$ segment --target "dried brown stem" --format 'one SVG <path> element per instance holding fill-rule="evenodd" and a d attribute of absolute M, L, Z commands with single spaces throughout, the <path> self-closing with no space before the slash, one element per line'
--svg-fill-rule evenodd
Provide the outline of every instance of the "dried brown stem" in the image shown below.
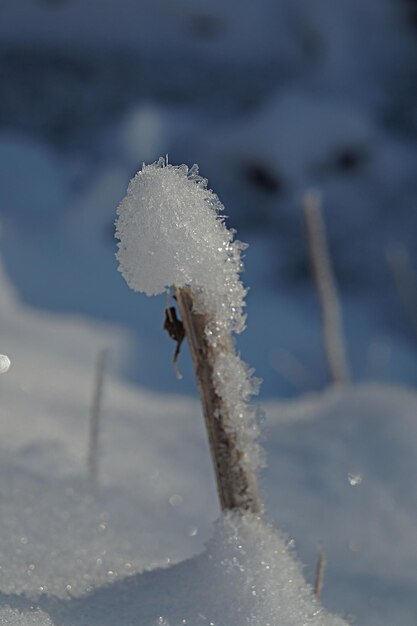
<path fill-rule="evenodd" d="M 307 239 L 312 270 L 321 307 L 323 340 L 329 374 L 334 384 L 345 384 L 349 382 L 350 377 L 343 332 L 342 317 L 336 282 L 332 269 L 331 260 L 326 238 L 325 226 L 321 211 L 320 196 L 317 192 L 312 191 L 306 194 L 303 204 Z"/>
<path fill-rule="evenodd" d="M 229 335 L 220 346 L 218 341 L 215 349 L 207 342 L 205 330 L 207 326 L 207 320 L 204 314 L 197 314 L 194 310 L 194 304 L 195 296 L 189 288 L 175 288 L 175 294 L 191 353 L 201 400 L 215 474 L 221 509 L 226 510 L 238 509 L 260 514 L 261 507 L 257 491 L 256 477 L 242 463 L 242 453 L 237 444 L 237 437 L 231 426 L 224 400 L 216 394 L 213 382 L 213 365 L 216 359 L 216 354 L 234 351 L 233 344 Z"/>

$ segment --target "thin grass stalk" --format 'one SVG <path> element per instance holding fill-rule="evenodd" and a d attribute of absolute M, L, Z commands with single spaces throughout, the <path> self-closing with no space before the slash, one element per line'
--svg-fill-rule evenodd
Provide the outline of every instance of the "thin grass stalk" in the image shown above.
<path fill-rule="evenodd" d="M 194 313 L 194 294 L 189 288 L 174 288 L 175 295 L 189 345 L 200 395 L 211 455 L 214 468 L 220 505 L 223 511 L 238 509 L 248 511 L 257 514 L 261 513 L 261 505 L 258 494 L 256 477 L 244 467 L 241 461 L 243 454 L 237 445 L 237 439 L 232 429 L 228 428 L 229 420 L 223 399 L 217 395 L 213 382 L 213 366 L 217 351 L 234 351 L 233 343 L 230 336 L 225 339 L 222 346 L 217 344 L 215 348 L 207 342 L 205 332 L 207 321 L 205 315 Z"/>
<path fill-rule="evenodd" d="M 405 313 L 411 325 L 415 337 L 417 338 L 417 283 L 416 276 L 413 270 L 408 249 L 402 244 L 392 244 L 386 248 L 386 258 L 402 305 Z"/>
<path fill-rule="evenodd" d="M 320 597 L 323 586 L 325 570 L 326 566 L 326 561 L 323 549 L 319 546 L 318 558 L 317 562 L 315 579 L 314 588 L 314 593 L 318 599 Z"/>
<path fill-rule="evenodd" d="M 350 375 L 343 331 L 342 315 L 336 282 L 333 271 L 330 254 L 328 247 L 324 222 L 321 209 L 321 198 L 318 192 L 311 191 L 305 195 L 303 205 L 307 240 L 312 271 L 320 303 L 322 322 L 323 343 L 330 380 L 335 384 L 347 384 L 350 380 Z"/>
<path fill-rule="evenodd" d="M 99 441 L 102 403 L 104 376 L 108 352 L 108 349 L 101 349 L 97 356 L 95 372 L 93 395 L 90 413 L 87 464 L 87 471 L 90 484 L 96 487 L 98 485 Z"/>

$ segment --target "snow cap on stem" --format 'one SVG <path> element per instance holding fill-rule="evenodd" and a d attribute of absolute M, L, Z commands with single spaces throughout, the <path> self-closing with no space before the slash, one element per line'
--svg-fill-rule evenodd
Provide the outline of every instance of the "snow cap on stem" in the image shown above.
<path fill-rule="evenodd" d="M 227 229 L 220 213 L 224 208 L 216 194 L 207 187 L 207 180 L 199 176 L 197 164 L 189 169 L 186 165 L 174 166 L 168 163 L 168 159 L 160 158 L 158 162 L 144 166 L 131 181 L 125 198 L 117 208 L 116 237 L 120 239 L 118 252 L 119 270 L 131 288 L 149 295 L 157 295 L 174 285 L 178 287 L 189 287 L 201 296 L 201 304 L 220 328 L 229 331 L 241 332 L 245 325 L 245 317 L 242 312 L 246 291 L 239 279 L 239 273 L 242 269 L 240 251 L 247 246 L 237 241 L 233 241 L 234 232 Z"/>

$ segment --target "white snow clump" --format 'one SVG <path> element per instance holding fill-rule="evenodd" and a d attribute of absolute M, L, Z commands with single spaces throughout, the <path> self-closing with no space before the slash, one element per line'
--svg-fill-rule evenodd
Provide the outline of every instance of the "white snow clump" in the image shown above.
<path fill-rule="evenodd" d="M 244 515 L 229 513 L 218 521 L 214 535 L 203 554 L 165 571 L 166 578 L 160 590 L 162 599 L 159 605 L 160 614 L 159 623 L 174 626 L 185 624 L 192 626 L 212 624 L 216 626 L 313 626 L 348 626 L 344 619 L 326 612 L 303 577 L 302 570 L 283 537 L 260 518 L 251 514 Z"/>
<path fill-rule="evenodd" d="M 9 369 L 11 364 L 11 360 L 10 359 L 7 355 L 1 354 L 0 355 L 0 374 L 2 373 L 6 373 Z"/>
<path fill-rule="evenodd" d="M 228 230 L 220 213 L 224 208 L 216 194 L 207 188 L 207 180 L 199 176 L 197 164 L 189 169 L 186 165 L 174 166 L 161 157 L 157 163 L 145 165 L 130 182 L 126 196 L 118 208 L 118 219 L 116 225 L 116 237 L 120 239 L 118 254 L 119 269 L 131 289 L 150 295 L 160 294 L 173 285 L 180 287 L 188 286 L 202 296 L 201 307 L 216 320 L 216 324 L 230 331 L 240 332 L 244 329 L 245 317 L 242 312 L 246 291 L 239 279 L 239 272 L 243 269 L 239 252 L 247 246 L 233 239 L 234 231 Z"/>

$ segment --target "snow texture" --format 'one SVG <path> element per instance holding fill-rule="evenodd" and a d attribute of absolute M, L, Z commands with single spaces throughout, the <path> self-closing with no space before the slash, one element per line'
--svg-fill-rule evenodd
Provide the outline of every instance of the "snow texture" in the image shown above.
<path fill-rule="evenodd" d="M 210 498 L 210 472 L 203 434 L 195 432 L 201 424 L 194 418 L 197 404 L 172 397 L 164 404 L 161 396 L 152 397 L 112 378 L 110 371 L 106 396 L 107 410 L 103 416 L 103 438 L 107 451 L 102 458 L 101 489 L 95 495 L 87 491 L 81 462 L 84 450 L 85 398 L 89 385 L 87 360 L 81 350 L 94 353 L 109 331 L 78 322 L 79 346 L 68 319 L 57 318 L 55 330 L 53 318 L 22 310 L 0 278 L 4 307 L 0 312 L 1 322 L 16 349 L 16 366 L 6 379 L 2 394 L 2 430 L 0 508 L 3 530 L 0 534 L 2 623 L 14 626 L 63 624 L 80 626 L 149 625 L 161 624 L 198 626 L 212 622 L 217 625 L 284 626 L 343 626 L 343 620 L 326 614 L 312 594 L 282 536 L 256 517 L 229 516 L 217 522 L 214 535 L 200 555 L 173 565 L 161 554 L 185 557 L 179 536 L 187 535 L 191 546 L 198 529 L 208 535 L 207 517 L 214 514 L 214 497 L 207 511 L 206 503 Z M 39 348 L 45 343 L 45 332 L 56 336 L 52 354 Z M 63 369 L 59 351 L 65 353 L 67 366 L 51 387 L 53 372 Z M 200 512 L 190 510 L 188 500 L 200 505 L 202 491 L 208 495 Z M 170 502 L 166 512 L 160 503 L 163 499 Z M 5 420 L 5 414 L 13 412 L 14 420 Z M 28 349 L 28 336 L 36 343 Z"/>
<path fill-rule="evenodd" d="M 178 593 L 176 601 L 165 616 L 172 626 L 206 624 L 237 626 L 244 624 L 252 626 L 340 626 L 347 625 L 344 620 L 326 613 L 304 580 L 299 563 L 294 558 L 284 540 L 277 532 L 259 518 L 248 515 L 242 516 L 231 514 L 219 521 L 214 535 L 203 554 L 190 561 L 184 571 L 188 584 L 194 579 L 189 598 L 190 587 L 182 580 L 174 591 Z"/>
<path fill-rule="evenodd" d="M 0 270 L 0 321 L 4 332 L 3 349 L 13 355 L 13 368 L 2 378 L 1 433 L 0 553 L 7 566 L 0 570 L 1 604 L 27 611 L 38 604 L 54 623 L 80 626 L 83 613 L 90 616 L 86 626 L 112 626 L 119 624 L 157 625 L 160 615 L 172 626 L 182 623 L 169 609 L 169 598 L 179 592 L 176 579 L 186 567 L 189 573 L 181 583 L 195 585 L 196 570 L 187 559 L 203 550 L 203 544 L 212 534 L 211 522 L 219 513 L 202 420 L 197 419 L 198 401 L 183 396 L 155 394 L 117 379 L 109 369 L 103 408 L 99 498 L 91 498 L 85 489 L 86 426 L 93 382 L 94 358 L 101 346 L 110 344 L 113 355 L 116 327 L 95 325 L 83 319 L 36 312 L 21 305 Z M 415 553 L 410 547 L 416 544 L 414 484 L 417 394 L 411 389 L 368 385 L 329 392 L 289 403 L 275 400 L 266 404 L 268 432 L 265 442 L 270 462 L 263 489 L 273 521 L 296 541 L 297 553 L 307 565 L 305 573 L 309 581 L 313 581 L 317 543 L 322 543 L 328 562 L 322 596 L 324 605 L 336 612 L 355 613 L 356 623 L 368 626 L 417 623 L 414 598 L 417 571 Z M 348 474 L 363 476 L 361 484 L 351 487 Z M 58 606 L 70 612 L 65 620 L 57 617 Z M 159 589 L 158 604 L 149 590 Z M 167 600 L 163 607 L 159 601 L 166 592 Z M 176 614 L 184 615 L 184 606 Z M 199 557 L 206 564 L 204 553 Z"/>
<path fill-rule="evenodd" d="M 226 228 L 224 220 L 219 214 L 224 208 L 216 194 L 207 188 L 207 180 L 200 176 L 196 164 L 190 170 L 186 165 L 172 166 L 162 157 L 158 162 L 144 167 L 131 181 L 125 198 L 119 206 L 116 235 L 120 240 L 117 258 L 121 264 L 119 268 L 131 289 L 151 295 L 161 294 L 173 285 L 180 287 L 188 286 L 197 292 L 204 293 L 202 307 L 205 313 L 209 313 L 219 327 L 239 332 L 244 329 L 245 319 L 242 311 L 246 292 L 239 278 L 239 273 L 242 269 L 240 250 L 246 247 L 241 243 L 233 240 L 233 233 Z"/>
<path fill-rule="evenodd" d="M 1 354 L 0 355 L 0 373 L 5 373 L 9 370 L 11 363 L 10 359 L 7 355 Z"/>
<path fill-rule="evenodd" d="M 22 613 L 9 607 L 4 607 L 0 609 L 0 626 L 54 626 L 46 614 L 39 610 L 34 610 Z"/>
<path fill-rule="evenodd" d="M 222 398 L 226 412 L 230 419 L 230 424 L 236 436 L 239 448 L 243 454 L 242 463 L 255 472 L 259 466 L 263 464 L 263 453 L 257 441 L 259 434 L 258 423 L 262 417 L 259 407 L 250 403 L 251 396 L 257 394 L 261 381 L 253 376 L 253 371 L 241 359 L 239 355 L 228 352 L 220 352 L 215 355 L 213 378 L 214 387 L 218 396 Z"/>
<path fill-rule="evenodd" d="M 41 608 L 47 607 L 55 622 L 83 626 L 112 626 L 116 621 L 120 624 L 147 626 L 163 625 L 176 626 L 244 626 L 348 626 L 342 618 L 327 613 L 304 580 L 299 563 L 295 560 L 285 540 L 273 529 L 259 518 L 249 515 L 229 514 L 217 522 L 213 537 L 202 554 L 167 568 L 156 569 L 132 576 L 97 590 L 88 596 L 67 602 L 51 603 L 41 598 Z"/>
<path fill-rule="evenodd" d="M 310 394 L 291 402 L 275 401 L 266 406 L 269 465 L 264 482 L 267 508 L 277 524 L 295 539 L 298 553 L 310 571 L 314 571 L 317 556 L 316 547 L 319 543 L 325 552 L 327 563 L 322 599 L 325 605 L 333 610 L 354 612 L 358 624 L 377 626 L 381 624 L 415 624 L 417 613 L 414 605 L 404 599 L 416 583 L 417 559 L 416 550 L 409 547 L 417 545 L 415 498 L 409 498 L 413 492 L 417 467 L 415 447 L 417 393 L 411 388 L 367 384 L 329 390 L 320 394 Z M 389 597 L 382 616 L 381 607 L 385 596 Z M 351 594 L 346 595 L 346 584 L 351 585 Z M 372 584 L 363 584 L 372 578 Z"/>

